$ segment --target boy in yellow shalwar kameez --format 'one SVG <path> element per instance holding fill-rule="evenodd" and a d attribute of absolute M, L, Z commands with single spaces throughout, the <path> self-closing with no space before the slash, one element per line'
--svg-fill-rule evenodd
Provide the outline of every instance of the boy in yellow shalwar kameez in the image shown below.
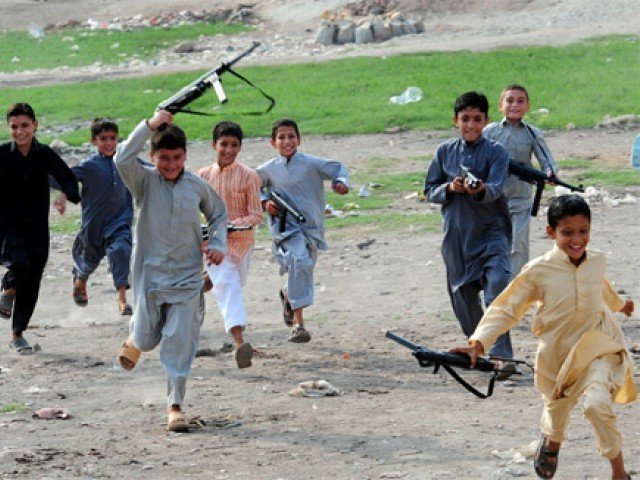
<path fill-rule="evenodd" d="M 469 341 L 469 346 L 451 349 L 471 356 L 472 363 L 492 345 L 499 335 L 509 330 L 524 316 L 531 305 L 538 304 L 531 329 L 539 338 L 536 360 L 535 385 L 542 395 L 544 406 L 541 422 L 542 436 L 534 462 L 536 473 L 542 478 L 552 478 L 556 471 L 559 448 L 564 439 L 571 411 L 581 395 L 585 394 L 584 413 L 593 426 L 600 454 L 610 460 L 613 480 L 631 479 L 624 466 L 621 435 L 616 427 L 616 417 L 612 410 L 613 402 L 626 403 L 635 401 L 637 393 L 633 378 L 633 364 L 628 355 L 623 336 L 613 313 L 619 311 L 630 317 L 634 307 L 633 301 L 621 298 L 605 277 L 605 258 L 602 253 L 587 248 L 590 235 L 591 212 L 586 202 L 578 195 L 564 195 L 553 199 L 549 208 L 547 234 L 556 241 L 553 249 L 528 263 L 522 271 L 492 303 Z"/>

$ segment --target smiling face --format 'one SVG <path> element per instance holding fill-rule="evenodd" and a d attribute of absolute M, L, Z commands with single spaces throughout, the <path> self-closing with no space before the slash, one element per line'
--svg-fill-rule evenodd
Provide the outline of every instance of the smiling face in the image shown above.
<path fill-rule="evenodd" d="M 271 141 L 272 146 L 278 151 L 279 155 L 289 159 L 294 155 L 300 143 L 300 138 L 293 126 L 279 126 L 274 137 Z"/>
<path fill-rule="evenodd" d="M 182 148 L 171 149 L 161 148 L 155 151 L 151 154 L 151 158 L 160 173 L 165 180 L 174 182 L 179 178 L 183 171 L 186 160 L 186 150 Z"/>
<path fill-rule="evenodd" d="M 530 106 L 529 100 L 527 94 L 523 90 L 517 89 L 509 89 L 504 92 L 499 104 L 499 109 L 500 109 L 509 123 L 516 123 L 522 120 L 522 119 L 529 110 Z"/>
<path fill-rule="evenodd" d="M 473 143 L 481 137 L 483 129 L 488 124 L 488 118 L 486 114 L 479 109 L 474 107 L 468 107 L 458 112 L 453 120 L 459 131 L 462 138 L 469 143 Z"/>
<path fill-rule="evenodd" d="M 241 142 L 237 137 L 228 135 L 223 135 L 211 144 L 216 152 L 217 159 L 216 161 L 221 169 L 233 163 L 236 159 L 241 147 Z"/>
<path fill-rule="evenodd" d="M 583 260 L 590 237 L 590 221 L 588 217 L 578 214 L 579 215 L 566 216 L 560 219 L 556 227 L 547 226 L 546 230 L 549 236 L 555 240 L 557 246 L 568 255 L 570 260 L 574 265 L 578 266 Z"/>
<path fill-rule="evenodd" d="M 8 123 L 12 138 L 20 151 L 24 154 L 28 153 L 38 126 L 38 122 L 25 115 L 9 116 Z"/>
<path fill-rule="evenodd" d="M 91 139 L 91 143 L 97 148 L 100 153 L 106 157 L 111 158 L 115 155 L 115 153 L 118 141 L 118 133 L 113 131 L 108 131 L 106 130 L 99 133 Z"/>

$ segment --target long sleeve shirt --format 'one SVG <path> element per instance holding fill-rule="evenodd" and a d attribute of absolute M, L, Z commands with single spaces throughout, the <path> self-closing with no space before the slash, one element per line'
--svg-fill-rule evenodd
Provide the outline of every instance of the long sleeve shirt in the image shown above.
<path fill-rule="evenodd" d="M 197 174 L 208 182 L 224 201 L 226 206 L 229 223 L 236 226 L 256 226 L 262 221 L 263 215 L 260 199 L 261 180 L 257 173 L 237 160 L 221 169 L 217 163 L 199 170 Z M 228 238 L 228 253 L 236 264 L 241 263 L 246 254 L 250 251 L 254 243 L 254 229 L 230 232 Z"/>
<path fill-rule="evenodd" d="M 125 226 L 131 226 L 133 219 L 133 204 L 131 195 L 119 174 L 112 158 L 97 153 L 71 168 L 81 185 L 82 222 L 79 236 L 83 244 L 88 248 L 94 246 L 99 248 L 103 246 L 105 238 L 109 237 L 116 231 Z"/>
<path fill-rule="evenodd" d="M 444 235 L 441 250 L 447 270 L 448 281 L 455 292 L 460 287 L 480 278 L 485 268 L 490 265 L 510 272 L 509 257 L 511 238 L 511 224 L 506 200 L 503 193 L 508 166 L 508 156 L 503 147 L 492 140 L 481 137 L 471 145 L 461 138 L 452 139 L 440 145 L 426 175 L 424 190 L 425 195 L 430 202 L 441 204 L 444 223 Z M 485 183 L 485 192 L 476 195 L 452 193 L 447 193 L 447 186 L 455 177 L 460 176 L 460 165 L 467 166 L 473 174 Z"/>
<path fill-rule="evenodd" d="M 532 154 L 536 157 L 542 171 L 546 173 L 557 173 L 558 168 L 544 138 L 541 130 L 522 121 L 512 124 L 504 118 L 500 121 L 492 123 L 485 127 L 482 135 L 497 141 L 504 146 L 508 153 L 510 159 L 528 166 L 532 167 Z M 522 211 L 529 208 L 531 203 L 532 184 L 521 180 L 516 175 L 508 175 L 505 187 L 505 192 L 511 211 Z"/>
<path fill-rule="evenodd" d="M 469 341 L 480 341 L 486 350 L 494 343 L 498 336 L 513 327 L 525 314 L 532 305 L 538 306 L 532 321 L 532 330 L 539 340 L 536 358 L 535 382 L 539 391 L 548 398 L 560 398 L 575 382 L 593 360 L 608 354 L 619 354 L 621 365 L 615 382 L 619 387 L 614 399 L 619 402 L 633 401 L 636 397 L 636 389 L 633 380 L 633 368 L 626 351 L 623 335 L 616 321 L 614 313 L 620 310 L 625 303 L 605 277 L 605 256 L 596 250 L 588 250 L 585 258 L 577 268 L 562 250 L 555 246 L 552 250 L 526 264 L 522 271 L 492 303 Z"/>
<path fill-rule="evenodd" d="M 332 184 L 339 182 L 349 187 L 349 176 L 346 168 L 341 162 L 319 158 L 302 152 L 298 151 L 288 160 L 280 155 L 260 166 L 256 170 L 262 181 L 263 193 L 262 200 L 269 199 L 270 191 L 275 191 L 305 216 L 306 222 L 300 223 L 287 214 L 285 231 L 281 233 L 279 229 L 279 219 L 269 217 L 270 233 L 276 243 L 287 238 L 297 231 L 302 231 L 307 238 L 313 241 L 318 249 L 324 250 L 328 248 L 325 240 L 324 213 L 326 202 L 323 180 L 331 180 Z"/>
<path fill-rule="evenodd" d="M 138 220 L 136 225 L 133 270 L 133 288 L 136 299 L 149 289 L 162 290 L 174 301 L 183 301 L 202 287 L 202 239 L 200 215 L 204 214 L 208 222 L 209 238 L 207 249 L 214 249 L 226 252 L 227 236 L 227 217 L 224 203 L 206 182 L 191 172 L 184 171 L 176 181 L 166 181 L 156 168 L 143 165 L 136 158 L 151 135 L 151 131 L 144 121 L 135 128 L 126 141 L 119 145 L 115 157 L 116 165 L 123 180 L 131 192 L 139 210 Z"/>
<path fill-rule="evenodd" d="M 75 177 L 65 162 L 49 147 L 40 143 L 35 138 L 26 157 L 21 153 L 14 142 L 10 142 L 0 145 L 0 230 L 6 231 L 27 232 L 35 228 L 48 230 L 48 221 L 50 206 L 50 198 L 49 175 L 53 177 L 69 200 L 74 203 L 78 203 L 80 199 L 77 182 Z"/>

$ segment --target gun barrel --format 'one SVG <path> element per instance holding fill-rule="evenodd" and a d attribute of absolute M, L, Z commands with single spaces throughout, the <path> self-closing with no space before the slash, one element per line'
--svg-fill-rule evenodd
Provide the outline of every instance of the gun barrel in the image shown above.
<path fill-rule="evenodd" d="M 261 43 L 255 40 L 250 47 L 229 61 L 227 62 L 223 62 L 221 66 L 215 72 L 219 74 L 230 68 L 232 66 L 246 56 L 252 53 Z"/>
<path fill-rule="evenodd" d="M 385 334 L 385 338 L 389 338 L 402 345 L 414 351 L 419 351 L 422 347 L 409 341 L 402 337 L 393 333 L 393 332 L 387 330 Z"/>
<path fill-rule="evenodd" d="M 271 194 L 272 199 L 274 200 L 279 207 L 284 209 L 296 219 L 299 223 L 305 223 L 307 218 L 302 214 L 295 208 L 286 201 L 278 192 L 272 191 Z"/>

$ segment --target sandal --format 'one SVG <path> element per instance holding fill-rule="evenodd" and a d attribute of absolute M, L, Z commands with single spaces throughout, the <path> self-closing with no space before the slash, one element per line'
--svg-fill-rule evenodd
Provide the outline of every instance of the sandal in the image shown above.
<path fill-rule="evenodd" d="M 126 303 L 124 304 L 119 304 L 119 308 L 121 316 L 131 316 L 133 313 L 132 306 Z"/>
<path fill-rule="evenodd" d="M 551 479 L 555 474 L 557 467 L 559 450 L 555 451 L 550 450 L 548 446 L 546 445 L 547 439 L 546 435 L 542 435 L 534 458 L 534 467 L 537 474 L 540 478 Z M 555 459 L 555 461 L 550 461 L 550 459 Z"/>
<path fill-rule="evenodd" d="M 311 334 L 302 326 L 297 326 L 292 332 L 289 341 L 293 343 L 308 343 L 311 338 Z"/>
<path fill-rule="evenodd" d="M 122 347 L 118 356 L 118 361 L 122 368 L 127 371 L 131 371 L 136 365 L 139 359 L 141 354 L 141 350 L 136 347 L 131 339 L 127 339 L 122 345 Z"/>
<path fill-rule="evenodd" d="M 189 428 L 189 425 L 182 411 L 172 411 L 174 410 L 168 412 L 167 430 L 171 432 L 187 432 Z"/>
<path fill-rule="evenodd" d="M 234 356 L 239 369 L 247 368 L 253 365 L 251 361 L 253 356 L 253 348 L 250 343 L 243 343 L 237 347 L 234 352 Z"/>
<path fill-rule="evenodd" d="M 88 297 L 86 287 L 86 282 L 84 286 L 80 287 L 76 285 L 77 278 L 73 276 L 73 294 L 72 294 L 74 302 L 79 306 L 87 306 L 88 302 Z"/>
<path fill-rule="evenodd" d="M 20 337 L 13 340 L 9 343 L 9 347 L 14 350 L 19 354 L 29 354 L 33 352 L 33 348 L 29 344 L 24 337 Z"/>
<path fill-rule="evenodd" d="M 12 316 L 12 311 L 15 298 L 15 292 L 11 293 L 7 291 L 0 292 L 0 318 L 8 319 Z"/>
<path fill-rule="evenodd" d="M 280 289 L 279 294 L 281 302 L 283 309 L 283 318 L 284 322 L 287 327 L 291 327 L 293 324 L 293 319 L 294 313 L 290 303 L 289 302 L 286 294 L 284 289 Z"/>

